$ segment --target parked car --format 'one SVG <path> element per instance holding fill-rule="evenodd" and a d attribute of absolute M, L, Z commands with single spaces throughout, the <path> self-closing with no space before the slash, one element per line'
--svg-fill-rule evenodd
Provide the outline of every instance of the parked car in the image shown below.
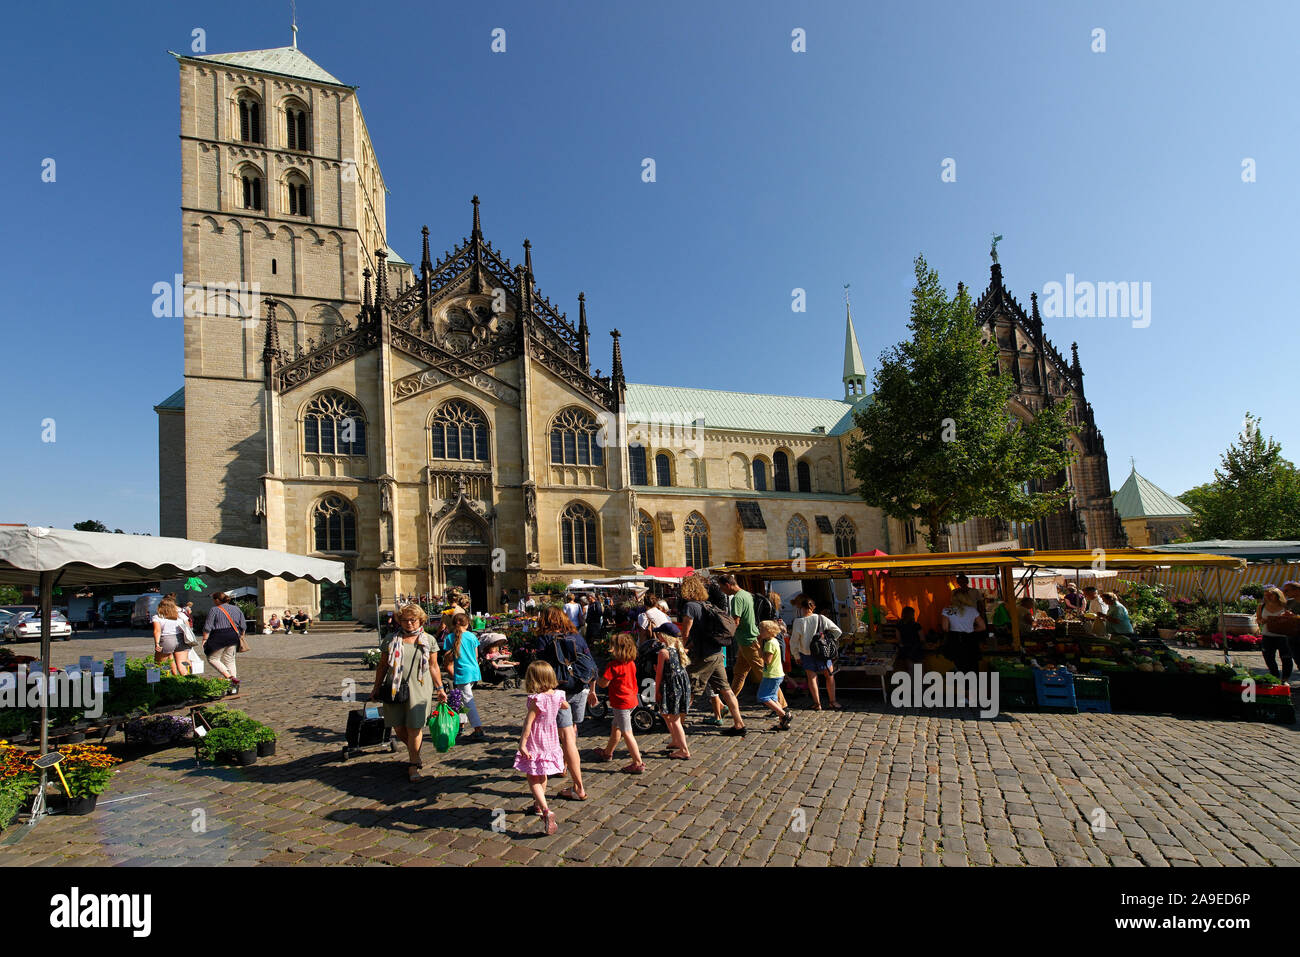
<path fill-rule="evenodd" d="M 135 606 L 133 601 L 116 601 L 106 603 L 102 615 L 107 627 L 128 627 L 131 623 L 132 614 Z"/>
<path fill-rule="evenodd" d="M 5 636 L 9 641 L 37 641 L 42 639 L 40 613 L 28 611 L 15 616 L 5 627 Z M 51 615 L 51 640 L 58 638 L 71 641 L 72 628 L 66 617 L 60 612 L 54 611 Z"/>
<path fill-rule="evenodd" d="M 1 609 L 0 610 L 0 633 L 2 635 L 6 627 L 11 620 L 16 617 L 16 613 Z"/>
<path fill-rule="evenodd" d="M 134 628 L 150 628 L 152 620 L 163 597 L 161 594 L 154 593 L 140 596 L 135 602 L 130 618 L 130 625 Z"/>

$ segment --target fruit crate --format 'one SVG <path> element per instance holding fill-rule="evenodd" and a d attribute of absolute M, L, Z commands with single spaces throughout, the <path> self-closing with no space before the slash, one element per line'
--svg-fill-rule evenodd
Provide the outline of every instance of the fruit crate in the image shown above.
<path fill-rule="evenodd" d="M 1059 668 L 1054 670 L 1036 669 L 1033 676 L 1034 680 L 1037 703 L 1040 710 L 1067 713 L 1077 713 L 1077 705 L 1073 676 L 1067 669 Z"/>
<path fill-rule="evenodd" d="M 1220 682 L 1221 695 L 1220 699 L 1225 715 L 1256 721 L 1284 724 L 1294 724 L 1296 720 L 1294 703 L 1289 686 L 1256 684 L 1255 690 L 1255 701 L 1247 701 L 1242 698 L 1243 686 L 1240 681 L 1233 680 Z"/>
<path fill-rule="evenodd" d="M 998 672 L 999 678 L 998 688 L 999 702 L 999 710 L 1024 711 L 1034 710 L 1037 705 L 1037 697 L 1032 677 L 1027 670 L 1023 674 L 1015 673 Z"/>
<path fill-rule="evenodd" d="M 1074 686 L 1076 699 L 1103 700 L 1110 702 L 1110 683 L 1107 677 L 1100 675 L 1075 674 L 1074 679 Z"/>

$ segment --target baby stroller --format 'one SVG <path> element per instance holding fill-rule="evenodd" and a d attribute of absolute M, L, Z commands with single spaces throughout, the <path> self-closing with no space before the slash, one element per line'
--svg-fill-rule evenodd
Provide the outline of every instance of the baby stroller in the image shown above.
<path fill-rule="evenodd" d="M 486 632 L 480 636 L 479 650 L 480 660 L 480 672 L 484 681 L 492 685 L 509 688 L 518 688 L 521 683 L 520 664 L 507 658 L 502 661 L 498 652 L 508 651 L 508 642 L 506 636 L 499 633 Z M 488 653 L 494 653 L 491 658 Z"/>

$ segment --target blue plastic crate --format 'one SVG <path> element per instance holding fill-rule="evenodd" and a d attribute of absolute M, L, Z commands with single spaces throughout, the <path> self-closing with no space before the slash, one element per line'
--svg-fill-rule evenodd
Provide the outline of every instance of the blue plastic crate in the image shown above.
<path fill-rule="evenodd" d="M 1034 670 L 1034 678 L 1037 701 L 1040 707 L 1064 708 L 1078 708 L 1075 692 L 1073 675 L 1066 669 L 1059 668 L 1054 670 L 1038 669 Z"/>
<path fill-rule="evenodd" d="M 1080 713 L 1113 713 L 1109 699 L 1099 699 L 1077 698 L 1077 708 Z"/>

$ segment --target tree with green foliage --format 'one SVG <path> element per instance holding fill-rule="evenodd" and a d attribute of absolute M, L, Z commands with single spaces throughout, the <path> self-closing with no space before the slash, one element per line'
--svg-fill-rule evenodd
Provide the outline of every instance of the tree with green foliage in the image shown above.
<path fill-rule="evenodd" d="M 1030 522 L 1061 508 L 1069 498 L 1069 488 L 1034 492 L 1032 488 L 1064 471 L 1074 456 L 1065 443 L 1070 431 L 1067 402 L 1047 405 L 1030 421 L 1023 421 L 1008 409 L 1015 387 L 1012 377 L 999 370 L 996 344 L 987 339 L 975 316 L 974 304 L 963 286 L 951 300 L 922 255 L 914 261 L 916 281 L 909 324 L 911 338 L 882 353 L 871 402 L 854 414 L 861 436 L 851 447 L 850 462 L 866 502 L 898 520 L 918 520 L 930 551 L 937 550 L 940 535 L 947 525 L 980 516 Z"/>
<path fill-rule="evenodd" d="M 87 520 L 75 523 L 74 522 L 73 529 L 78 531 L 91 532 L 107 533 L 111 530 L 105 524 L 97 520 Z"/>
<path fill-rule="evenodd" d="M 1222 539 L 1260 540 L 1300 539 L 1300 473 L 1292 463 L 1283 457 L 1280 444 L 1271 437 L 1263 437 L 1258 417 L 1247 413 L 1242 431 L 1223 454 L 1213 480 L 1183 493 L 1179 498 L 1193 510 L 1194 517 L 1189 527 L 1189 540 Z"/>

